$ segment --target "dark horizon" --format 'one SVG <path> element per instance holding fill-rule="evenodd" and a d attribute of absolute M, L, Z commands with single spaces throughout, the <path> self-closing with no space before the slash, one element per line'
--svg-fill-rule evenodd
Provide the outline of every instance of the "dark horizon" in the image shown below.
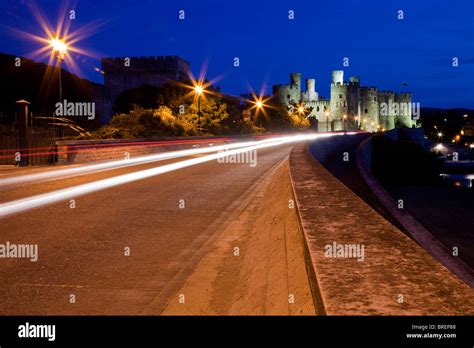
<path fill-rule="evenodd" d="M 296 3 L 285 1 L 243 1 L 236 6 L 212 0 L 203 1 L 198 4 L 188 1 L 179 1 L 173 4 L 161 1 L 136 2 L 129 0 L 97 3 L 91 0 L 83 0 L 76 6 L 71 2 L 52 3 L 38 0 L 37 5 L 54 26 L 61 6 L 75 9 L 77 14 L 70 29 L 75 30 L 97 21 L 102 24 L 97 32 L 76 45 L 90 52 L 93 57 L 78 55 L 73 58 L 80 69 L 78 76 L 103 84 L 102 76 L 96 71 L 102 57 L 122 57 L 176 55 L 190 61 L 193 74 L 198 75 L 202 66 L 208 62 L 207 78 L 222 77 L 216 84 L 226 94 L 237 95 L 249 92 L 249 85 L 257 92 L 266 84 L 266 94 L 270 94 L 273 84 L 288 83 L 290 72 L 302 72 L 302 78 L 316 78 L 316 91 L 328 98 L 332 70 L 344 70 L 346 79 L 351 75 L 360 76 L 362 85 L 375 86 L 380 90 L 408 91 L 413 93 L 413 102 L 421 102 L 421 107 L 474 109 L 474 88 L 470 79 L 474 74 L 474 27 L 472 23 L 473 1 L 463 0 L 453 5 L 440 0 L 431 1 L 429 6 L 407 1 L 387 1 L 382 4 L 375 1 L 334 3 L 320 1 Z M 6 53 L 24 56 L 39 61 L 31 53 L 42 46 L 13 34 L 12 29 L 40 34 L 39 26 L 28 6 L 29 1 L 18 2 L 6 0 L 0 6 L 4 35 L 0 39 L 0 49 Z M 179 9 L 185 9 L 186 20 L 178 20 Z M 240 68 L 233 67 L 233 57 L 240 57 Z M 404 10 L 404 20 L 397 20 L 397 10 Z M 459 67 L 452 67 L 452 57 L 459 57 Z M 294 10 L 295 20 L 288 20 L 288 10 Z M 343 67 L 343 57 L 349 57 L 349 67 Z"/>

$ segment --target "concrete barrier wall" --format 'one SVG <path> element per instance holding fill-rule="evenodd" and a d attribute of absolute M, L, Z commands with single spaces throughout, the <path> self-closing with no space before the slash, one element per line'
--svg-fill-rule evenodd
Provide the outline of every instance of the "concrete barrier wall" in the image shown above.
<path fill-rule="evenodd" d="M 319 163 L 310 154 L 305 144 L 299 144 L 292 150 L 290 157 L 290 172 L 299 218 L 307 252 L 307 267 L 312 287 L 314 301 L 320 311 L 329 315 L 474 315 L 474 301 L 471 288 L 464 283 L 436 260 L 425 250 L 384 218 L 359 197 L 334 177 Z M 355 245 L 364 246 L 364 261 L 359 261 L 351 257 L 329 257 L 327 252 L 333 244 L 340 245 Z"/>

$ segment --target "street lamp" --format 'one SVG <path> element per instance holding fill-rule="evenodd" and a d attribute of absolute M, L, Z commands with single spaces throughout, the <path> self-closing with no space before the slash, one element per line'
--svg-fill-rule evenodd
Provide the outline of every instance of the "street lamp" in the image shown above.
<path fill-rule="evenodd" d="M 59 73 L 58 71 L 59 81 L 59 101 L 62 102 L 62 87 L 61 68 L 61 64 L 67 52 L 68 47 L 66 43 L 63 39 L 53 38 L 50 42 L 50 46 L 52 47 L 53 51 L 53 52 L 58 60 L 58 65 Z"/>
<path fill-rule="evenodd" d="M 327 132 L 329 132 L 329 113 L 330 112 L 326 111 L 325 112 L 327 127 Z"/>
<path fill-rule="evenodd" d="M 261 118 L 262 117 L 258 116 L 259 111 L 265 112 L 264 111 L 264 104 L 262 100 L 261 99 L 257 99 L 255 102 L 256 111 L 255 114 L 255 120 L 259 119 L 258 120 L 258 124 L 260 128 L 262 126 L 261 122 Z"/>
<path fill-rule="evenodd" d="M 204 91 L 203 87 L 199 84 L 194 87 L 194 92 L 195 92 L 197 96 L 198 110 L 198 130 L 200 133 L 201 123 L 201 97 Z"/>
<path fill-rule="evenodd" d="M 58 68 L 59 90 L 59 102 L 62 103 L 62 83 L 61 68 L 61 64 L 64 59 L 67 52 L 68 46 L 63 39 L 54 38 L 50 40 L 50 45 L 58 61 Z M 54 117 L 53 124 L 53 129 L 54 135 L 56 132 L 56 123 L 55 121 L 56 115 L 54 112 L 53 119 Z M 60 128 L 60 138 L 63 139 L 63 128 Z"/>
<path fill-rule="evenodd" d="M 256 123 L 258 118 L 258 124 L 260 128 L 261 126 L 261 118 L 258 116 L 260 111 L 262 112 L 265 117 L 266 115 L 265 107 L 268 106 L 264 103 L 270 98 L 263 99 L 265 98 L 262 96 L 257 96 L 253 93 L 253 100 L 248 101 L 254 105 L 249 109 L 255 109 L 254 120 Z"/>

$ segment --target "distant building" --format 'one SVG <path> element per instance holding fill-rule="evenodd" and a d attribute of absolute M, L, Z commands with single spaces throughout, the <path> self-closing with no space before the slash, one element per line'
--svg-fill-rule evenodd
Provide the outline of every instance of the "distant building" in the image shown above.
<path fill-rule="evenodd" d="M 330 96 L 329 100 L 321 98 L 316 91 L 316 79 L 305 79 L 306 91 L 303 91 L 301 84 L 301 73 L 290 73 L 290 84 L 279 84 L 273 86 L 273 94 L 277 101 L 285 105 L 302 105 L 313 108 L 308 117 L 316 118 L 319 131 L 339 131 L 344 129 L 351 130 L 360 129 L 370 131 L 376 131 L 379 127 L 388 130 L 393 129 L 397 125 L 411 128 L 414 124 L 412 117 L 412 93 L 395 93 L 391 91 L 378 91 L 376 87 L 367 87 L 361 86 L 359 77 L 350 77 L 348 82 L 344 82 L 344 71 L 333 71 Z"/>
<path fill-rule="evenodd" d="M 189 62 L 177 56 L 152 56 L 148 57 L 128 57 L 102 58 L 102 69 L 104 77 L 104 85 L 101 98 L 96 102 L 103 116 L 103 122 L 107 122 L 111 117 L 113 113 L 112 109 L 115 99 L 126 90 L 137 88 L 145 85 L 158 86 L 170 80 L 177 81 L 186 81 L 189 77 Z"/>

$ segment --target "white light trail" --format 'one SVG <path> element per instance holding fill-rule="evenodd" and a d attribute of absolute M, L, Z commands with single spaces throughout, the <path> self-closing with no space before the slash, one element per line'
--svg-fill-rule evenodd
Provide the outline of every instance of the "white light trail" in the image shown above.
<path fill-rule="evenodd" d="M 268 142 L 277 141 L 277 139 L 265 139 L 267 140 L 242 142 L 230 144 L 200 148 L 187 149 L 185 150 L 171 151 L 163 153 L 107 162 L 71 168 L 53 170 L 46 172 L 11 177 L 0 180 L 0 189 L 8 185 L 22 184 L 34 181 L 35 182 L 46 181 L 65 178 L 104 171 L 153 162 L 205 153 L 215 152 L 223 150 L 255 145 L 264 142 Z"/>
<path fill-rule="evenodd" d="M 277 146 L 282 144 L 338 135 L 341 133 L 334 134 L 315 134 L 288 136 L 257 141 L 258 145 L 248 146 L 245 147 L 186 160 L 149 169 L 105 179 L 51 192 L 2 204 L 0 204 L 0 218 L 44 206 L 49 205 L 76 197 L 88 194 L 120 185 L 148 178 L 202 163 L 208 162 L 219 158 L 269 147 Z M 239 144 L 231 144 L 235 146 Z"/>

